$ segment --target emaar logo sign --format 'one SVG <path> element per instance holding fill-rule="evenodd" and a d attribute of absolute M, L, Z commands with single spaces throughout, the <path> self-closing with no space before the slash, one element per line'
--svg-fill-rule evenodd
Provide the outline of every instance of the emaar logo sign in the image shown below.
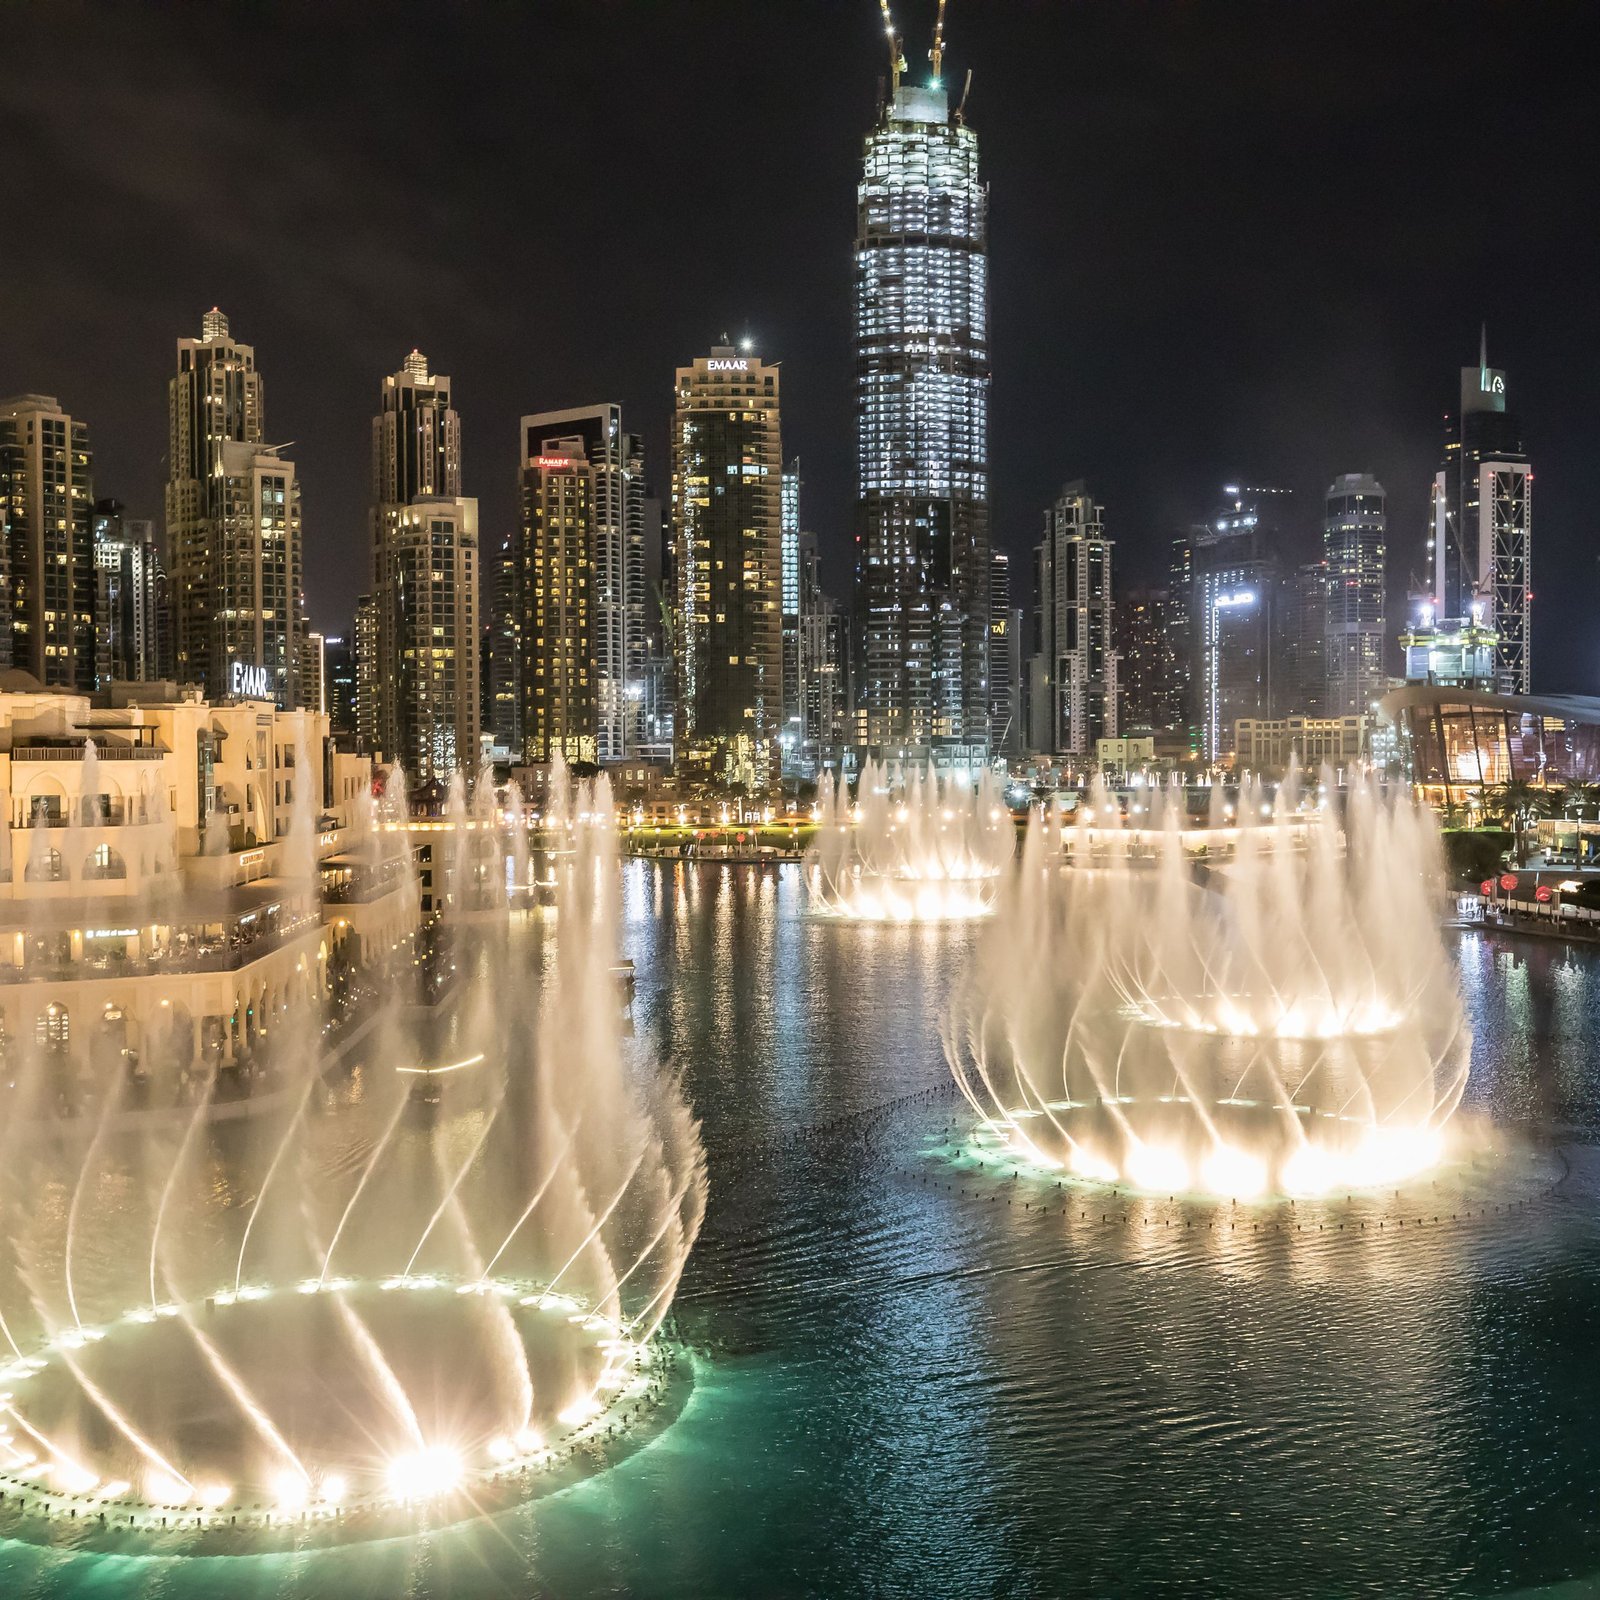
<path fill-rule="evenodd" d="M 1505 379 L 1502 373 L 1483 370 L 1480 374 L 1480 387 L 1482 392 L 1494 394 L 1505 394 Z"/>
<path fill-rule="evenodd" d="M 709 358 L 707 362 L 707 370 L 711 372 L 726 371 L 746 372 L 749 368 L 749 362 L 747 358 Z"/>
<path fill-rule="evenodd" d="M 230 683 L 233 696 L 244 698 L 261 699 L 272 699 L 268 669 L 235 661 L 231 663 Z"/>

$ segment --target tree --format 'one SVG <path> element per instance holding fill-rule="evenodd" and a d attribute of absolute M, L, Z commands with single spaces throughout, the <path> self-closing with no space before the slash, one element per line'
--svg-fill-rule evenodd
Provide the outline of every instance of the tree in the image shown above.
<path fill-rule="evenodd" d="M 1525 865 L 1527 856 L 1525 831 L 1529 824 L 1549 811 L 1553 796 L 1552 791 L 1520 779 L 1513 779 L 1488 789 L 1485 795 L 1485 812 L 1502 820 L 1512 829 L 1514 835 L 1516 864 L 1520 867 Z"/>

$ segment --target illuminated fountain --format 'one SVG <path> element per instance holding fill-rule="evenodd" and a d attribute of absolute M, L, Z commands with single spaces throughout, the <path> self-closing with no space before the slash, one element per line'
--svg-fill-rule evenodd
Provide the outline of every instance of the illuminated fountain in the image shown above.
<path fill-rule="evenodd" d="M 822 775 L 817 804 L 818 830 L 807 861 L 813 908 L 821 914 L 862 921 L 906 923 L 969 919 L 990 913 L 1001 874 L 1015 856 L 1015 834 L 1011 817 L 986 771 L 972 785 L 953 778 L 939 779 L 933 768 L 902 770 L 867 760 L 861 773 L 854 804 L 843 784 L 836 789 L 831 774 Z"/>
<path fill-rule="evenodd" d="M 1120 830 L 1117 805 L 1102 792 L 1083 811 L 1095 820 L 1054 832 L 1036 816 L 1025 841 L 1021 873 L 1004 899 L 977 971 L 947 1019 L 946 1053 L 959 1084 L 981 1119 L 981 1140 L 1044 1168 L 1161 1192 L 1318 1194 L 1397 1182 L 1439 1161 L 1466 1080 L 1468 1044 L 1453 968 L 1439 934 L 1440 849 L 1430 815 L 1364 779 L 1308 810 L 1291 779 L 1269 803 L 1257 789 L 1242 797 L 1228 860 L 1196 863 L 1177 795 L 1153 791 L 1147 825 Z"/>
<path fill-rule="evenodd" d="M 221 1552 L 265 1542 L 376 1537 L 510 1503 L 588 1469 L 680 1383 L 677 1358 L 654 1337 L 667 1314 L 705 1210 L 706 1179 L 699 1133 L 678 1085 L 624 1035 L 614 974 L 619 940 L 616 844 L 606 780 L 575 790 L 558 774 L 547 815 L 560 840 L 556 922 L 534 924 L 507 905 L 505 862 L 524 848 L 497 832 L 495 807 L 452 800 L 458 828 L 461 899 L 441 930 L 447 958 L 417 965 L 445 979 L 396 996 L 379 1011 L 362 1066 L 340 1079 L 322 1049 L 322 1017 L 308 1006 L 278 1025 L 274 1045 L 293 1088 L 279 1116 L 214 1123 L 205 1100 L 176 1120 L 81 1148 L 40 1148 L 17 1123 L 0 1128 L 0 1177 L 6 1213 L 0 1270 L 0 1520 L 20 1535 L 70 1519 L 99 1541 Z M 404 851 L 403 780 L 395 779 L 370 820 L 377 847 Z M 463 853 L 468 837 L 489 841 L 500 867 L 481 872 L 484 850 Z"/>

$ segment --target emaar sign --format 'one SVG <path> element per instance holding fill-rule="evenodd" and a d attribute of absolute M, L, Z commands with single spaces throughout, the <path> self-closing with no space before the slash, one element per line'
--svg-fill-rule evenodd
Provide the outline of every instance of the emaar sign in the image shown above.
<path fill-rule="evenodd" d="M 257 699 L 271 699 L 272 694 L 268 669 L 234 660 L 231 664 L 230 681 L 231 692 L 235 697 Z"/>
<path fill-rule="evenodd" d="M 708 372 L 726 371 L 746 372 L 749 368 L 749 362 L 747 358 L 709 358 L 706 363 Z"/>

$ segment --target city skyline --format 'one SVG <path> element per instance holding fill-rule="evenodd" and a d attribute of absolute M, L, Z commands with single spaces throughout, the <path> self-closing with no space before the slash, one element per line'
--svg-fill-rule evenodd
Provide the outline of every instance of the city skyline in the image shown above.
<path fill-rule="evenodd" d="M 1202 9 L 1159 27 L 1090 14 L 1065 23 L 953 10 L 948 44 L 951 82 L 974 70 L 969 108 L 994 196 L 994 545 L 1025 565 L 1038 508 L 1070 477 L 1089 478 L 1118 529 L 1120 563 L 1130 581 L 1159 579 L 1167 541 L 1232 479 L 1291 483 L 1314 547 L 1316 494 L 1338 473 L 1373 472 L 1389 489 L 1390 605 L 1395 623 L 1423 538 L 1441 420 L 1486 319 L 1496 363 L 1516 376 L 1523 425 L 1540 470 L 1540 552 L 1567 580 L 1538 594 L 1533 633 L 1541 687 L 1585 687 L 1596 674 L 1580 628 L 1600 580 L 1583 542 L 1581 441 L 1595 380 L 1568 365 L 1594 316 L 1562 245 L 1573 223 L 1548 198 L 1541 134 L 1577 106 L 1556 65 L 1560 30 L 1523 18 L 1521 60 L 1547 90 L 1538 109 L 1493 99 L 1469 35 L 1438 37 L 1415 18 L 1361 10 L 1369 59 L 1356 87 L 1336 67 L 1343 30 L 1312 20 Z M 689 47 L 720 25 L 787 75 L 839 83 L 825 113 L 776 97 L 770 162 L 782 183 L 732 189 L 726 215 L 784 248 L 733 260 L 670 220 L 645 250 L 617 250 L 611 222 L 581 200 L 572 230 L 523 236 L 543 279 L 611 315 L 553 320 L 499 256 L 516 241 L 460 209 L 550 146 L 504 128 L 495 95 L 450 93 L 447 146 L 488 132 L 503 161 L 430 204 L 461 225 L 408 234 L 383 215 L 407 162 L 409 132 L 381 152 L 333 127 L 313 162 L 314 121 L 277 148 L 266 190 L 300 225 L 286 242 L 234 157 L 275 107 L 278 89 L 220 99 L 189 73 L 182 94 L 160 97 L 197 47 L 150 18 L 137 30 L 89 17 L 77 43 L 88 59 L 122 51 L 130 65 L 92 119 L 69 116 L 80 89 L 48 64 L 44 17 L 7 17 L 21 71 L 0 93 L 0 115 L 27 139 L 46 217 L 72 192 L 114 232 L 151 212 L 169 218 L 186 249 L 133 232 L 115 273 L 74 248 L 76 221 L 22 241 L 0 293 L 0 389 L 52 393 L 92 430 L 99 492 L 159 518 L 164 423 L 158 400 L 172 339 L 202 305 L 225 304 L 272 370 L 274 433 L 292 440 L 306 501 L 308 613 L 314 626 L 344 628 L 363 585 L 366 498 L 361 446 L 372 382 L 418 344 L 458 378 L 487 541 L 514 525 L 513 429 L 519 416 L 589 393 L 614 394 L 640 429 L 655 482 L 664 471 L 672 370 L 726 327 L 786 366 L 786 451 L 807 460 L 809 518 L 837 591 L 853 506 L 849 251 L 853 189 L 884 63 L 874 7 L 836 4 L 802 18 L 728 13 L 676 30 L 632 8 L 585 20 L 624 39 L 629 117 L 612 116 L 588 79 L 548 87 L 557 144 L 602 130 L 611 150 L 628 149 L 669 79 L 708 84 Z M 1062 133 L 1028 94 L 1048 79 L 1050 47 L 1066 35 L 1097 71 L 1080 96 L 1099 111 Z M 479 15 L 439 47 L 448 76 L 471 62 L 492 78 L 518 24 Z M 1372 216 L 1344 249 L 1311 218 L 1327 185 L 1373 188 Z M 1522 222 L 1509 237 L 1459 202 L 1466 188 L 1518 173 Z M 284 87 L 316 81 L 324 22 L 285 42 Z M 184 212 L 184 195 L 208 184 L 242 205 L 221 233 Z M 923 77 L 932 6 L 901 7 L 911 82 Z M 716 117 L 691 113 L 680 135 L 690 161 L 716 151 Z M 1146 181 L 1162 158 L 1202 184 L 1188 200 Z M 1233 94 L 1273 61 L 1299 96 Z M 180 153 L 189 186 L 151 171 L 152 142 Z M 313 251 L 314 231 L 346 209 L 350 242 Z M 1095 225 L 1095 250 L 1070 249 L 1075 218 Z M 1450 216 L 1452 249 L 1420 248 Z M 546 25 L 559 36 L 578 23 L 558 7 Z M 219 142 L 188 138 L 200 125 L 224 130 Z M 1307 192 L 1281 191 L 1293 169 Z"/>

